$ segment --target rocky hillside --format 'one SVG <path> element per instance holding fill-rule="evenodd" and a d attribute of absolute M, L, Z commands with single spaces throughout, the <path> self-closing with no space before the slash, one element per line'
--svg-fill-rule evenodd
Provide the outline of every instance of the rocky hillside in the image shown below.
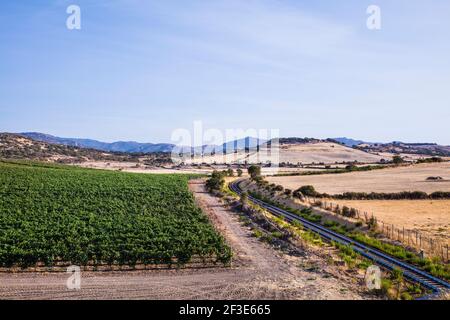
<path fill-rule="evenodd" d="M 141 157 L 139 154 L 132 154 L 105 152 L 93 149 L 83 148 L 58 144 L 55 144 L 38 141 L 16 134 L 6 133 L 0 133 L 0 158 L 7 159 L 22 159 L 46 161 L 65 163 L 77 163 L 96 160 L 101 161 L 127 161 L 138 162 Z M 163 154 L 153 154 L 148 160 L 154 160 L 169 161 L 168 156 Z"/>

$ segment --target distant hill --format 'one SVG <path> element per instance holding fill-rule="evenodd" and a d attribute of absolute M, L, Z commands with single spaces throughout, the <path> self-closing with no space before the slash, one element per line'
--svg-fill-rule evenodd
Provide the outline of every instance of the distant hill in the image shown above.
<path fill-rule="evenodd" d="M 363 141 L 361 140 L 357 140 L 345 137 L 340 137 L 338 138 L 331 138 L 327 139 L 330 141 L 334 141 L 347 146 L 349 147 L 353 147 L 362 144 L 366 144 L 371 145 L 375 143 Z"/>
<path fill-rule="evenodd" d="M 173 144 L 167 144 L 163 143 L 159 144 L 147 143 L 142 143 L 131 141 L 121 141 L 110 143 L 89 139 L 67 138 L 63 138 L 41 133 L 32 132 L 19 133 L 21 135 L 34 140 L 54 144 L 59 144 L 78 147 L 89 148 L 110 152 L 142 153 L 170 152 L 174 146 Z"/>
<path fill-rule="evenodd" d="M 343 137 L 337 138 L 331 138 L 324 140 L 312 138 L 286 137 L 277 139 L 284 148 L 283 155 L 288 149 L 298 148 L 309 154 L 313 147 L 308 145 L 324 146 L 331 142 L 330 148 L 334 143 L 364 152 L 364 154 L 352 154 L 348 149 L 345 157 L 337 156 L 335 161 L 343 161 L 347 159 L 351 159 L 366 162 L 380 161 L 380 154 L 384 153 L 389 154 L 417 154 L 423 156 L 437 156 L 450 157 L 450 147 L 438 145 L 434 143 L 405 143 L 401 142 L 381 143 L 375 143 Z M 165 143 L 141 143 L 133 141 L 122 141 L 107 143 L 91 139 L 63 138 L 36 132 L 27 132 L 19 134 L 9 134 L 14 136 L 48 144 L 41 150 L 50 150 L 70 154 L 74 157 L 82 158 L 87 152 L 91 157 L 100 158 L 102 153 L 111 153 L 115 155 L 141 155 L 145 154 L 158 156 L 158 158 L 168 158 L 176 145 Z M 252 153 L 270 146 L 272 142 L 250 137 L 227 142 L 221 145 L 207 145 L 195 147 L 188 146 L 179 148 L 179 153 L 200 155 L 204 154 L 219 155 L 225 153 L 229 155 L 246 150 Z M 321 157 L 309 156 L 307 157 L 299 157 L 298 162 L 305 162 L 309 160 L 317 162 L 332 161 L 332 157 Z M 298 156 L 286 157 L 286 162 L 294 162 Z M 84 149 L 76 155 L 73 150 Z M 60 146 L 71 147 L 63 150 Z M 100 151 L 97 156 L 93 150 Z M 37 151 L 37 147 L 33 146 L 33 150 Z M 48 145 L 56 146 L 50 148 Z M 88 153 L 85 149 L 91 150 Z M 8 152 L 13 152 L 11 148 Z"/>
<path fill-rule="evenodd" d="M 56 136 L 35 132 L 26 132 L 19 135 L 38 141 L 54 144 L 59 144 L 69 146 L 88 148 L 109 152 L 142 153 L 170 153 L 175 146 L 174 144 L 160 143 L 155 144 L 151 143 L 141 143 L 133 141 L 121 141 L 109 143 L 99 141 L 91 139 L 67 138 L 56 137 Z M 220 153 L 226 150 L 229 154 L 236 150 L 253 149 L 266 141 L 251 137 L 247 137 L 240 139 L 227 142 L 221 145 L 207 145 L 196 147 L 180 147 L 181 152 L 190 152 L 201 153 L 206 151 Z"/>
<path fill-rule="evenodd" d="M 373 153 L 384 153 L 401 154 L 399 153 L 408 154 L 413 154 L 420 155 L 425 157 L 429 156 L 450 157 L 450 146 L 445 146 L 439 145 L 435 143 L 407 143 L 401 142 L 395 141 L 397 142 L 386 143 L 382 143 L 370 145 L 366 145 L 356 146 L 360 150 Z"/>
<path fill-rule="evenodd" d="M 78 146 L 72 146 L 63 144 L 51 143 L 35 140 L 18 134 L 6 133 L 0 133 L 0 158 L 7 159 L 18 159 L 35 160 L 66 163 L 79 163 L 87 161 L 120 161 L 139 162 L 143 154 L 132 154 L 120 152 L 108 152 L 90 148 L 86 148 Z M 161 164 L 171 164 L 170 156 L 164 153 L 154 153 L 143 158 L 145 163 L 150 165 Z"/>
<path fill-rule="evenodd" d="M 386 143 L 372 142 L 368 142 L 360 140 L 351 139 L 351 138 L 342 137 L 340 138 L 331 138 L 327 140 L 334 141 L 349 147 L 360 149 L 360 150 L 372 153 L 390 153 L 397 154 L 401 153 L 410 154 L 415 154 L 425 156 L 433 156 L 450 157 L 450 146 L 445 146 L 439 145 L 435 143 L 407 143 L 399 141 L 395 141 Z"/>

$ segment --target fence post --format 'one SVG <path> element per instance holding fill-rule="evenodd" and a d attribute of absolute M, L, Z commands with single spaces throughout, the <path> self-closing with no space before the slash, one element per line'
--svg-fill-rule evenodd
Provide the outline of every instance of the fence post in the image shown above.
<path fill-rule="evenodd" d="M 416 229 L 416 246 L 418 246 L 418 232 Z"/>

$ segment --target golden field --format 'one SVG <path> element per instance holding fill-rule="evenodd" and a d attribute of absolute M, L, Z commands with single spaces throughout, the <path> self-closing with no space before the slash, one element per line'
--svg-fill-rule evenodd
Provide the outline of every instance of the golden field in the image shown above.
<path fill-rule="evenodd" d="M 373 215 L 379 220 L 387 223 L 396 225 L 398 227 L 404 227 L 407 229 L 420 231 L 422 234 L 435 237 L 445 241 L 450 244 L 450 200 L 332 200 L 333 204 L 345 205 Z"/>
<path fill-rule="evenodd" d="M 429 193 L 437 191 L 450 191 L 450 162 L 440 163 L 422 164 L 360 172 L 354 172 L 338 174 L 331 174 L 303 176 L 267 177 L 268 182 L 282 185 L 287 188 L 294 190 L 305 185 L 313 185 L 318 192 L 332 194 L 339 194 L 345 192 L 383 192 L 388 193 L 406 191 L 421 191 Z M 439 176 L 443 178 L 443 181 L 427 181 L 426 179 L 431 176 Z"/>

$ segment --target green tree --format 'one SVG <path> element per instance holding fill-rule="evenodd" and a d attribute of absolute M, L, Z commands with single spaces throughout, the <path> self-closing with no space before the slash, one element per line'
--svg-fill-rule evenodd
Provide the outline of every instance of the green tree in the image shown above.
<path fill-rule="evenodd" d="M 216 170 L 214 170 L 211 176 L 206 182 L 206 187 L 209 192 L 218 191 L 222 189 L 225 183 L 224 176 L 225 176 L 224 172 L 220 172 Z"/>
<path fill-rule="evenodd" d="M 238 168 L 237 171 L 238 178 L 239 177 L 241 177 L 243 173 L 242 169 Z"/>
<path fill-rule="evenodd" d="M 295 193 L 298 194 L 300 193 L 301 194 L 308 197 L 314 197 L 318 195 L 318 194 L 314 187 L 310 185 L 305 185 L 307 186 L 303 186 L 298 189 L 297 189 Z"/>
<path fill-rule="evenodd" d="M 254 180 L 261 176 L 261 167 L 259 166 L 253 165 L 248 168 L 248 172 L 251 178 Z"/>
<path fill-rule="evenodd" d="M 393 160 L 392 160 L 394 164 L 400 164 L 404 162 L 403 158 L 401 156 L 397 155 L 396 154 L 393 158 Z"/>

